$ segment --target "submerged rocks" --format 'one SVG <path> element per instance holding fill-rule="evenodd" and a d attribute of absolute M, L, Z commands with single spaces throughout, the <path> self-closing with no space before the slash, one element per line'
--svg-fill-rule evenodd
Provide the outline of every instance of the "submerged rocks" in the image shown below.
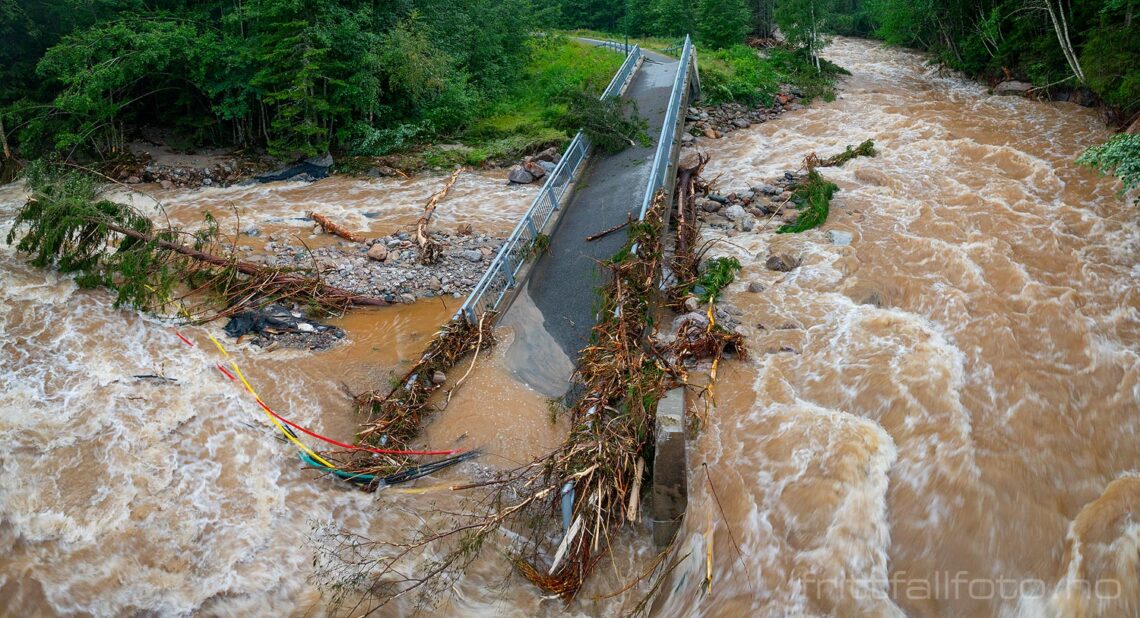
<path fill-rule="evenodd" d="M 799 266 L 801 262 L 799 258 L 788 253 L 782 252 L 780 253 L 771 253 L 767 258 L 765 264 L 767 269 L 780 272 L 788 272 Z"/>
<path fill-rule="evenodd" d="M 833 245 L 840 246 L 846 246 L 850 245 L 853 239 L 852 233 L 846 231 L 834 230 L 828 230 L 827 235 L 829 240 Z"/>

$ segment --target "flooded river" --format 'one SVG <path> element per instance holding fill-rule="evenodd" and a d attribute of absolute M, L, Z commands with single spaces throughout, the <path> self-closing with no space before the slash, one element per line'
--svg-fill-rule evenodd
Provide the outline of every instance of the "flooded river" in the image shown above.
<path fill-rule="evenodd" d="M 1095 111 L 1068 104 L 989 96 L 978 84 L 936 74 L 916 55 L 862 41 L 838 39 L 825 55 L 851 71 L 840 98 L 701 146 L 713 154 L 707 172 L 725 191 L 771 181 L 813 151 L 825 156 L 873 137 L 881 155 L 821 171 L 840 186 L 824 229 L 852 232 L 851 246 L 833 246 L 822 230 L 798 235 L 742 234 L 718 245 L 714 252 L 737 256 L 746 267 L 727 299 L 742 309 L 756 356 L 721 376 L 719 408 L 691 454 L 692 488 L 684 544 L 695 555 L 674 573 L 675 590 L 660 606 L 662 616 L 703 615 L 1136 615 L 1140 610 L 1140 262 L 1140 214 L 1116 194 L 1119 184 L 1074 166 L 1073 157 L 1109 136 Z M 804 265 L 786 274 L 764 269 L 770 249 L 799 255 Z M 706 571 L 704 536 L 712 527 L 715 540 L 711 593 L 697 591 Z M 705 462 L 722 503 L 727 526 L 702 475 Z M 753 280 L 767 287 L 761 294 L 743 290 Z"/>
<path fill-rule="evenodd" d="M 722 367 L 716 408 L 703 434 L 690 444 L 690 506 L 679 543 L 684 559 L 661 588 L 656 615 L 1066 615 L 1140 612 L 1140 527 L 1134 514 L 1140 506 L 1140 236 L 1137 212 L 1116 194 L 1117 184 L 1073 166 L 1075 155 L 1108 137 L 1095 112 L 1071 105 L 992 97 L 976 84 L 935 73 L 916 54 L 838 38 L 826 56 L 852 71 L 840 98 L 701 145 L 714 156 L 708 170 L 727 190 L 769 181 L 813 151 L 825 155 L 873 137 L 882 154 L 823 172 L 841 186 L 825 228 L 852 232 L 849 247 L 831 245 L 821 230 L 794 236 L 739 234 L 713 251 L 738 256 L 746 267 L 727 299 L 743 310 L 755 357 Z M 328 611 L 312 581 L 313 537 L 328 525 L 378 538 L 397 538 L 420 523 L 417 512 L 427 500 L 448 506 L 446 494 L 359 494 L 299 466 L 291 447 L 274 438 L 250 397 L 220 375 L 207 333 L 221 337 L 220 325 L 179 329 L 195 346 L 181 343 L 171 323 L 112 308 L 108 293 L 79 290 L 69 279 L 26 266 L 10 247 L 0 247 L 0 482 L 0 615 L 323 615 Z M 325 353 L 262 352 L 239 343 L 230 350 L 263 399 L 286 416 L 345 440 L 356 426 L 348 394 L 387 383 L 457 308 L 458 299 L 436 300 L 351 314 L 340 321 L 351 342 Z M 265 232 L 311 233 L 304 214 L 314 209 L 355 230 L 378 236 L 411 224 L 442 178 L 297 184 L 157 193 L 174 220 L 187 223 L 235 209 Z M 500 347 L 485 358 L 425 438 L 430 447 L 485 446 L 489 453 L 476 465 L 496 467 L 525 459 L 557 443 L 563 429 L 551 424 L 544 397 L 509 380 Z M 448 615 L 559 615 L 563 609 L 505 570 L 492 556 L 480 561 L 438 613 Z M 505 236 L 533 196 L 533 188 L 506 188 L 501 174 L 470 174 L 439 207 L 436 220 L 446 229 L 468 221 L 481 231 Z M 639 569 L 624 552 L 570 610 L 573 615 L 609 615 L 613 608 L 590 599 Z M 802 255 L 803 265 L 788 274 L 763 269 L 772 248 Z M 22 196 L 18 186 L 0 187 L 0 222 L 5 230 Z M 420 483 L 425 488 L 475 471 L 469 466 Z M 706 587 L 706 537 L 713 539 L 711 586 Z M 752 280 L 767 286 L 760 294 L 743 291 Z M 177 381 L 133 378 L 147 373 Z"/>

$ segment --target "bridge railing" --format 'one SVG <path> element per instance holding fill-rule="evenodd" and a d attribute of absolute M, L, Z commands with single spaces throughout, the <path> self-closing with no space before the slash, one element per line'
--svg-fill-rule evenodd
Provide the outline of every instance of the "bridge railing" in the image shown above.
<path fill-rule="evenodd" d="M 699 90 L 699 79 L 697 75 L 696 52 L 689 36 L 685 37 L 682 52 L 658 142 L 657 147 L 644 194 L 639 220 L 644 220 L 656 192 L 663 187 L 669 175 L 669 170 L 673 163 L 673 156 L 683 113 L 682 109 L 687 88 L 694 87 Z M 692 85 L 690 80 L 696 80 Z"/>
<path fill-rule="evenodd" d="M 539 247 L 536 242 L 556 211 L 564 206 L 564 199 L 576 174 L 587 157 L 590 149 L 589 139 L 579 131 L 564 152 L 558 164 L 547 176 L 543 186 L 490 265 L 459 310 L 459 314 L 472 324 L 476 323 L 484 313 L 497 311 L 510 292 L 516 286 L 518 273 Z M 624 62 L 600 97 L 621 96 L 645 54 L 635 44 L 629 51 Z M 601 46 L 624 52 L 623 44 L 608 42 Z"/>

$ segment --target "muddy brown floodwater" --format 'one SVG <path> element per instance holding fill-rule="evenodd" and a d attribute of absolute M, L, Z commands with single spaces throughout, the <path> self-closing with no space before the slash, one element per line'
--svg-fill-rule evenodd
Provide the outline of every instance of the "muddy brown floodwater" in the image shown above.
<path fill-rule="evenodd" d="M 743 312 L 755 356 L 723 367 L 709 424 L 690 446 L 691 504 L 678 543 L 683 559 L 660 589 L 656 615 L 1120 615 L 1140 612 L 1140 442 L 1140 239 L 1136 209 L 1116 194 L 1117 184 L 1074 167 L 1073 157 L 1109 136 L 1094 112 L 1074 106 L 993 97 L 969 81 L 938 75 L 912 53 L 839 38 L 826 55 L 851 71 L 840 98 L 701 145 L 714 156 L 708 170 L 728 190 L 776 178 L 812 150 L 825 154 L 873 137 L 883 154 L 824 171 L 842 187 L 825 228 L 852 232 L 849 247 L 832 246 L 822 231 L 779 237 L 763 232 L 735 236 L 714 251 L 739 257 L 746 268 L 726 297 Z M 555 445 L 566 429 L 550 422 L 545 397 L 512 381 L 502 347 L 485 353 L 466 385 L 426 432 L 424 444 L 484 446 L 487 457 L 418 483 L 412 492 L 358 493 L 298 465 L 291 447 L 275 439 L 252 401 L 217 371 L 207 332 L 221 336 L 220 325 L 183 329 L 194 348 L 179 342 L 169 322 L 113 308 L 106 292 L 79 290 L 68 278 L 26 266 L 10 247 L 0 245 L 0 551 L 0 615 L 324 615 L 330 612 L 312 581 L 313 537 L 330 528 L 397 540 L 421 524 L 425 505 L 455 508 L 446 483 L 524 460 Z M 300 422 L 346 440 L 356 427 L 348 394 L 381 384 L 412 360 L 459 301 L 434 301 L 353 313 L 341 320 L 351 342 L 326 352 L 260 351 L 239 343 L 230 350 L 266 403 Z M 261 230 L 309 233 L 305 212 L 316 209 L 350 228 L 379 236 L 412 222 L 441 178 L 289 184 L 156 194 L 180 223 L 235 207 Z M 543 599 L 488 550 L 437 611 L 438 615 L 563 615 L 561 603 Z M 496 173 L 465 177 L 435 214 L 442 227 L 473 221 L 479 231 L 506 235 L 528 203 L 534 188 L 509 188 Z M 613 615 L 617 606 L 596 596 L 619 587 L 653 554 L 642 537 L 629 535 L 568 612 L 572 615 Z M 804 264 L 790 273 L 767 272 L 762 264 L 770 248 L 800 254 Z M 22 197 L 20 186 L 0 187 L 0 218 L 5 229 Z M 137 374 L 161 374 L 177 382 L 134 379 Z M 744 291 L 751 280 L 767 285 L 761 294 Z"/>
<path fill-rule="evenodd" d="M 720 405 L 690 454 L 694 485 L 682 543 L 694 556 L 674 572 L 674 591 L 658 605 L 662 616 L 693 615 L 1136 615 L 1140 610 L 1140 235 L 1136 208 L 1116 194 L 1119 184 L 1074 166 L 1077 154 L 1110 136 L 1095 111 L 1068 104 L 989 96 L 979 84 L 936 74 L 919 55 L 840 37 L 825 55 L 852 72 L 838 101 L 811 107 L 721 140 L 699 142 L 713 157 L 706 171 L 726 190 L 772 181 L 814 150 L 824 156 L 872 137 L 882 154 L 821 171 L 841 187 L 824 230 L 848 230 L 855 239 L 847 248 L 830 244 L 823 230 L 796 235 L 742 234 L 717 245 L 714 254 L 736 255 L 746 267 L 726 298 L 743 310 L 755 358 L 729 367 L 717 389 Z M 789 273 L 767 271 L 763 262 L 771 249 L 802 255 L 804 265 Z M 704 536 L 712 528 L 715 541 L 711 593 L 697 592 L 706 574 Z M 706 462 L 728 520 L 722 520 L 702 471 Z M 761 294 L 744 291 L 752 280 L 767 286 Z"/>

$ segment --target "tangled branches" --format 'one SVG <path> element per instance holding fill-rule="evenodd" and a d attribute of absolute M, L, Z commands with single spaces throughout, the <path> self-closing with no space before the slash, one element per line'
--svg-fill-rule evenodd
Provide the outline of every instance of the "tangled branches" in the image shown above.
<path fill-rule="evenodd" d="M 589 346 L 582 350 L 575 379 L 582 394 L 569 409 L 571 433 L 557 450 L 531 463 L 452 490 L 486 490 L 471 498 L 462 514 L 450 511 L 449 529 L 422 528 L 406 541 L 369 541 L 343 536 L 338 543 L 346 555 L 337 557 L 338 551 L 323 551 L 324 568 L 344 574 L 335 581 L 351 581 L 368 590 L 379 606 L 416 589 L 428 603 L 453 584 L 488 539 L 501 534 L 513 540 L 507 553 L 516 570 L 542 590 L 571 603 L 624 526 L 641 520 L 640 492 L 652 453 L 656 404 L 663 394 L 682 380 L 684 362 L 711 353 L 714 362 L 726 352 L 744 353 L 742 340 L 711 323 L 667 345 L 646 345 L 646 334 L 664 260 L 661 236 L 664 195 L 657 195 L 646 220 L 630 224 L 628 245 L 606 264 L 610 277 L 600 292 L 599 318 Z M 475 328 L 458 326 L 469 330 L 448 331 L 427 355 L 405 376 L 400 386 L 386 397 L 373 396 L 363 401 L 380 418 L 366 434 L 374 440 L 382 434 L 397 442 L 409 439 L 400 430 L 415 424 L 432 388 L 428 382 L 431 371 L 448 365 L 471 347 Z M 439 556 L 410 566 L 424 555 Z M 562 527 L 552 514 L 562 512 Z"/>
<path fill-rule="evenodd" d="M 97 180 L 91 175 L 38 163 L 29 167 L 26 175 L 32 195 L 19 211 L 6 239 L 9 244 L 16 242 L 18 250 L 31 255 L 30 263 L 39 267 L 53 266 L 64 273 L 76 273 L 76 282 L 85 287 L 105 286 L 116 291 L 116 305 L 126 305 L 145 310 L 160 310 L 178 293 L 177 299 L 206 298 L 189 313 L 202 322 L 239 313 L 252 305 L 284 301 L 296 302 L 318 313 L 337 313 L 353 305 L 386 305 L 385 300 L 364 296 L 325 284 L 318 279 L 284 269 L 269 268 L 236 259 L 231 248 L 218 244 L 218 225 L 208 214 L 205 228 L 192 234 L 173 227 L 158 228 L 147 216 L 128 206 L 104 199 Z"/>
<path fill-rule="evenodd" d="M 367 414 L 369 419 L 358 436 L 359 442 L 396 450 L 405 450 L 419 432 L 430 396 L 441 386 L 434 378 L 437 372 L 445 372 L 453 367 L 463 356 L 484 346 L 490 347 L 495 342 L 490 320 L 483 319 L 476 325 L 472 325 L 462 318 L 457 317 L 443 326 L 430 343 L 418 362 L 410 368 L 387 393 L 374 390 L 358 395 L 355 400 L 357 411 Z M 342 469 L 361 474 L 387 474 L 410 465 L 411 461 L 405 457 L 362 455 L 356 453 Z"/>

